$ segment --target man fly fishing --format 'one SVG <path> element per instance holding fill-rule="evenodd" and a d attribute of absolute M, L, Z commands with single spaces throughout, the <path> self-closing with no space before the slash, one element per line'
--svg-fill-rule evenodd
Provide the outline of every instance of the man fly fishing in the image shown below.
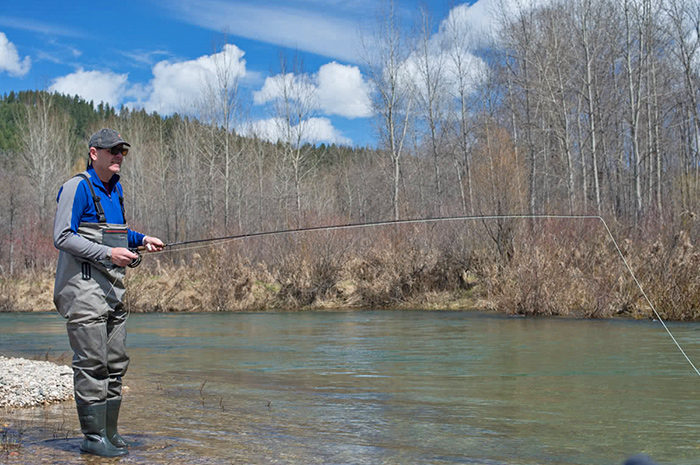
<path fill-rule="evenodd" d="M 161 240 L 129 229 L 126 223 L 122 188 L 119 173 L 130 146 L 114 129 L 101 129 L 90 137 L 88 168 L 69 180 L 59 189 L 53 235 L 55 247 L 60 250 L 54 290 L 54 302 L 58 311 L 67 321 L 67 331 L 71 347 L 74 352 L 73 362 L 75 401 L 84 438 L 80 447 L 81 451 L 107 457 L 114 457 L 128 454 L 127 444 L 117 432 L 117 421 L 121 404 L 122 378 L 127 370 L 129 359 L 126 353 L 126 320 L 128 315 L 123 303 L 125 267 L 139 256 L 131 250 L 143 245 L 149 251 L 163 250 L 164 245 Z"/>

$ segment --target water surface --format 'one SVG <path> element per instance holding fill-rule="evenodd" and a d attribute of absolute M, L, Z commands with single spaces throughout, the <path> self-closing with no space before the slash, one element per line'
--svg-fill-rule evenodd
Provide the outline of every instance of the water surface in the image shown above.
<path fill-rule="evenodd" d="M 471 312 L 411 312 L 369 311 L 236 314 L 163 314 L 131 315 L 128 322 L 131 365 L 124 384 L 128 386 L 120 424 L 123 436 L 135 443 L 130 458 L 117 460 L 126 463 L 454 464 L 519 465 L 619 464 L 629 455 L 644 451 L 662 464 L 688 465 L 700 463 L 700 380 L 657 321 L 637 321 L 510 318 Z M 91 463 L 92 458 L 78 455 L 79 429 L 72 401 L 57 406 L 2 413 L 1 421 L 22 428 L 21 456 L 0 458 L 12 463 Z M 0 314 L 0 353 L 36 358 L 70 356 L 63 320 L 55 314 Z M 700 359 L 700 324 L 668 324 L 692 360 Z"/>

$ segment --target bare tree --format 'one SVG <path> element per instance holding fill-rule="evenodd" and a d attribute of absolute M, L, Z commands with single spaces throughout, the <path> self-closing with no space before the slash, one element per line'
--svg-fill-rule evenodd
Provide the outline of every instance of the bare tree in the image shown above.
<path fill-rule="evenodd" d="M 532 2 L 527 0 L 518 0 L 514 11 L 503 1 L 500 5 L 500 16 L 503 29 L 501 36 L 501 45 L 504 49 L 506 62 L 511 73 L 506 73 L 506 79 L 511 81 L 508 86 L 519 90 L 512 89 L 508 94 L 511 101 L 509 105 L 512 112 L 523 111 L 523 117 L 522 125 L 525 135 L 525 144 L 528 154 L 529 174 L 528 178 L 529 186 L 529 212 L 534 215 L 537 211 L 537 202 L 538 196 L 537 181 L 540 176 L 534 138 L 534 129 L 538 120 L 535 110 L 532 93 L 533 83 L 531 66 L 533 47 L 533 41 L 532 18 L 535 12 Z"/>
<path fill-rule="evenodd" d="M 665 11 L 669 21 L 668 32 L 672 40 L 671 52 L 680 66 L 682 74 L 682 80 L 685 91 L 683 97 L 687 114 L 681 119 L 687 127 L 687 147 L 688 159 L 684 166 L 692 168 L 695 180 L 693 190 L 697 193 L 700 186 L 700 168 L 697 163 L 700 158 L 700 111 L 698 99 L 698 82 L 697 63 L 700 58 L 700 3 L 696 0 L 666 0 L 665 5 Z M 689 207 L 697 207 L 697 200 L 694 199 Z"/>
<path fill-rule="evenodd" d="M 202 143 L 201 138 L 202 134 L 197 124 L 186 118 L 178 120 L 173 135 L 173 143 L 177 150 L 173 152 L 173 178 L 171 182 L 171 191 L 175 200 L 173 209 L 175 229 L 172 240 L 179 241 L 189 240 L 196 235 L 202 222 L 200 204 L 201 181 L 203 177 L 199 175 L 199 167 L 202 166 L 198 163 L 199 153 L 198 146 Z"/>
<path fill-rule="evenodd" d="M 290 75 L 288 71 L 288 63 L 283 57 L 280 64 L 282 79 L 278 80 L 282 96 L 277 102 L 277 119 L 279 132 L 282 136 L 283 146 L 283 156 L 286 165 L 290 167 L 293 175 L 294 193 L 297 226 L 301 227 L 303 222 L 302 213 L 302 182 L 312 170 L 314 162 L 311 152 L 312 147 L 308 143 L 311 137 L 313 137 L 311 123 L 317 109 L 315 89 L 308 74 L 304 72 L 302 62 L 296 57 Z"/>
<path fill-rule="evenodd" d="M 216 158 L 220 158 L 220 163 L 216 163 L 223 182 L 223 211 L 224 229 L 228 230 L 230 225 L 232 190 L 236 183 L 234 179 L 234 173 L 240 173 L 239 165 L 242 152 L 240 144 L 234 147 L 232 131 L 237 123 L 237 119 L 240 105 L 239 100 L 239 79 L 241 74 L 239 68 L 238 60 L 240 52 L 234 45 L 225 43 L 220 52 L 212 55 L 214 66 L 212 74 L 205 76 L 203 85 L 204 107 L 212 126 L 218 129 L 210 133 L 215 139 L 214 143 L 220 153 Z M 242 226 L 239 212 L 238 217 L 238 228 Z M 240 203 L 235 206 L 240 212 Z"/>
<path fill-rule="evenodd" d="M 401 181 L 401 161 L 414 103 L 414 92 L 406 71 L 406 63 L 411 51 L 406 45 L 401 26 L 395 11 L 393 0 L 389 0 L 383 4 L 384 8 L 378 15 L 378 24 L 374 36 L 370 39 L 365 38 L 364 48 L 369 79 L 374 89 L 374 106 L 381 147 L 387 152 L 392 164 L 391 179 L 392 183 L 391 198 L 394 219 L 400 219 L 399 196 Z"/>
<path fill-rule="evenodd" d="M 542 131 L 551 133 L 556 139 L 557 149 L 553 150 L 553 157 L 561 154 L 562 161 L 557 160 L 557 165 L 564 165 L 563 175 L 554 175 L 558 178 L 563 176 L 566 181 L 566 202 L 570 213 L 574 212 L 576 201 L 575 174 L 573 156 L 573 139 L 571 119 L 572 109 L 574 103 L 570 101 L 572 97 L 572 87 L 571 83 L 573 72 L 571 51 L 574 45 L 570 42 L 570 35 L 566 33 L 569 25 L 560 7 L 555 6 L 541 11 L 534 17 L 537 27 L 533 45 L 532 60 L 536 80 L 541 84 L 533 90 L 542 110 L 541 116 L 545 122 Z"/>
<path fill-rule="evenodd" d="M 454 164 L 459 186 L 463 213 L 475 215 L 472 173 L 472 155 L 474 144 L 472 111 L 474 106 L 473 101 L 478 82 L 486 71 L 484 63 L 470 52 L 470 47 L 477 45 L 472 43 L 472 32 L 464 24 L 460 24 L 455 15 L 451 15 L 447 25 L 446 42 L 445 46 L 449 51 L 449 69 L 452 73 L 448 73 L 449 88 L 452 93 L 451 97 L 455 105 L 455 124 L 452 125 L 455 132 L 456 145 L 452 151 Z M 464 185 L 466 181 L 466 190 Z"/>
<path fill-rule="evenodd" d="M 649 12 L 650 6 L 649 0 L 623 0 L 623 7 L 626 37 L 625 46 L 625 58 L 627 75 L 628 105 L 629 112 L 628 119 L 631 147 L 631 162 L 633 169 L 635 208 L 635 215 L 636 221 L 640 221 L 643 211 L 642 182 L 642 163 L 640 145 L 640 121 L 642 102 L 642 86 L 647 56 L 647 48 L 645 44 L 646 36 L 643 25 Z"/>
<path fill-rule="evenodd" d="M 20 136 L 20 158 L 22 165 L 22 169 L 34 191 L 32 198 L 33 205 L 37 210 L 37 216 L 41 224 L 46 224 L 46 220 L 53 212 L 53 202 L 59 187 L 65 180 L 67 176 L 77 149 L 77 142 L 73 134 L 73 129 L 71 121 L 67 114 L 55 108 L 53 95 L 47 92 L 37 92 L 36 101 L 21 107 L 23 113 L 14 115 Z"/>
<path fill-rule="evenodd" d="M 435 213 L 440 217 L 443 213 L 443 192 L 440 168 L 441 154 L 445 132 L 444 128 L 447 115 L 447 100 L 446 63 L 448 56 L 444 51 L 445 44 L 436 43 L 432 34 L 434 26 L 431 14 L 425 7 L 421 7 L 420 16 L 419 39 L 417 49 L 411 58 L 415 64 L 417 82 L 415 86 L 420 112 L 420 118 L 426 126 L 428 144 L 433 163 L 435 198 Z"/>
<path fill-rule="evenodd" d="M 602 12 L 604 6 L 597 2 L 593 5 L 593 0 L 580 0 L 575 11 L 576 17 L 574 23 L 577 27 L 577 38 L 583 53 L 583 58 L 585 70 L 585 75 L 582 80 L 583 86 L 583 93 L 586 103 L 586 110 L 585 114 L 588 125 L 588 137 L 590 141 L 590 157 L 592 165 L 591 170 L 593 178 L 593 186 L 595 198 L 596 211 L 600 215 L 602 211 L 599 173 L 598 158 L 598 142 L 599 138 L 596 120 L 597 116 L 595 92 L 594 88 L 595 84 L 594 71 L 595 58 L 599 53 L 600 46 L 592 36 L 591 29 L 603 24 L 603 18 L 595 12 Z M 584 202 L 585 198 L 586 181 L 585 179 L 586 165 L 585 152 L 581 148 L 581 153 L 584 176 L 583 184 L 584 188 Z"/>

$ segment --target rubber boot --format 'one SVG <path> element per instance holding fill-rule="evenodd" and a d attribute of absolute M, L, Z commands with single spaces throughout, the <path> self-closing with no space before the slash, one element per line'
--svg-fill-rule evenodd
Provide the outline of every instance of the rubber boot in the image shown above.
<path fill-rule="evenodd" d="M 121 437 L 117 430 L 117 427 L 121 402 L 121 398 L 115 398 L 106 400 L 106 432 L 108 440 L 117 448 L 126 450 L 129 444 Z"/>
<path fill-rule="evenodd" d="M 107 406 L 105 401 L 100 403 L 77 406 L 78 414 L 84 438 L 79 449 L 83 452 L 106 457 L 114 457 L 127 455 L 129 450 L 116 448 L 108 439 L 106 433 L 106 418 Z"/>

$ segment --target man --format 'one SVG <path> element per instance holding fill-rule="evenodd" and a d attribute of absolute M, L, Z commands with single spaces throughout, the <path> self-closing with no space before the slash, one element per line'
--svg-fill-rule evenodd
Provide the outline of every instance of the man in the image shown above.
<path fill-rule="evenodd" d="M 125 217 L 122 186 L 119 182 L 119 172 L 130 145 L 113 129 L 101 129 L 90 137 L 88 166 L 87 170 L 67 181 L 59 191 L 54 227 L 54 245 L 60 250 L 54 292 L 54 302 L 58 311 L 67 321 L 67 331 L 74 354 L 73 361 L 75 399 L 84 438 L 80 447 L 81 451 L 109 457 L 128 455 L 127 445 L 116 430 L 121 401 L 122 376 L 126 373 L 129 361 L 125 348 L 127 313 L 123 304 L 125 267 L 139 256 L 128 249 L 144 245 L 148 251 L 162 250 L 164 245 L 161 240 L 128 229 Z"/>

